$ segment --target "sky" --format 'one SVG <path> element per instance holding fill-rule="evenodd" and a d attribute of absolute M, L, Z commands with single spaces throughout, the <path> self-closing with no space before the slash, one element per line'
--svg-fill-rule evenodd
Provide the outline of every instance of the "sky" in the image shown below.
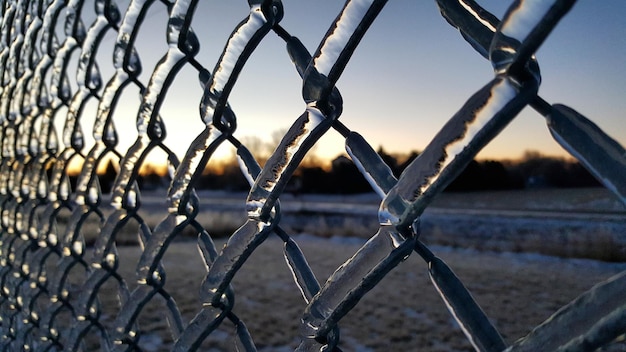
<path fill-rule="evenodd" d="M 380 145 L 389 153 L 404 153 L 423 149 L 449 118 L 458 111 L 468 98 L 494 77 L 491 64 L 472 49 L 440 15 L 434 1 L 390 0 L 362 40 L 337 84 L 344 102 L 341 120 L 347 127 L 362 134 L 376 150 Z M 626 125 L 623 121 L 626 110 L 626 20 L 626 0 L 580 0 L 556 28 L 536 54 L 542 73 L 539 95 L 549 102 L 566 104 L 591 119 L 620 143 L 626 145 Z M 291 63 L 282 40 L 271 31 L 251 56 L 228 100 L 238 119 L 237 137 L 256 136 L 268 141 L 275 130 L 286 130 L 305 109 L 301 94 L 301 80 Z M 161 112 L 169 134 L 165 142 L 182 158 L 190 143 L 204 127 L 199 114 L 199 104 L 203 91 L 194 69 L 187 65 L 178 75 L 169 90 Z M 568 155 L 550 136 L 543 117 L 530 108 L 526 109 L 478 155 L 478 159 L 513 159 L 521 157 L 527 149 L 553 156 Z M 247 1 L 200 1 L 192 25 L 202 44 L 196 59 L 207 68 L 213 69 L 232 30 L 248 13 Z M 299 38 L 312 53 L 345 3 L 337 0 L 298 1 L 283 0 L 285 17 L 280 23 L 289 33 Z M 147 83 L 154 66 L 167 50 L 165 35 L 167 15 L 164 7 L 159 4 L 149 14 L 141 29 L 137 48 L 144 70 L 140 80 Z M 136 138 L 135 118 L 139 101 L 130 87 L 119 105 L 115 119 L 120 137 L 120 150 L 124 151 Z M 345 152 L 344 141 L 340 134 L 331 130 L 317 143 L 316 152 L 321 158 L 332 158 Z M 509 1 L 489 0 L 477 2 L 501 18 Z M 111 62 L 110 57 L 98 59 L 104 78 Z M 226 146 L 217 152 L 224 157 L 233 151 Z M 114 35 L 110 35 L 103 45 L 114 41 Z"/>

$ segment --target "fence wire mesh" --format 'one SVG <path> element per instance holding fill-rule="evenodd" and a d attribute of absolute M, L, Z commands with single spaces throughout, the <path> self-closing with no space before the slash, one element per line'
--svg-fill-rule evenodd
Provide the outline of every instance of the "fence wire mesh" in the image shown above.
<path fill-rule="evenodd" d="M 190 24 L 196 14 L 197 0 L 132 0 L 124 10 L 114 0 L 15 0 L 2 2 L 0 52 L 2 158 L 0 168 L 1 233 L 0 238 L 0 345 L 5 350 L 150 350 L 140 322 L 145 309 L 155 303 L 166 320 L 169 337 L 161 347 L 179 351 L 202 349 L 223 324 L 235 327 L 232 349 L 257 350 L 251 335 L 237 313 L 232 279 L 270 235 L 284 241 L 284 257 L 303 298 L 298 351 L 341 350 L 340 320 L 395 267 L 412 254 L 423 258 L 434 286 L 476 351 L 591 350 L 610 343 L 626 332 L 626 276 L 622 274 L 593 288 L 509 347 L 452 270 L 420 240 L 420 216 L 435 196 L 445 188 L 489 141 L 527 105 L 544 116 L 553 137 L 626 204 L 626 150 L 585 117 L 565 105 L 552 105 L 537 95 L 541 79 L 534 53 L 575 2 L 571 0 L 534 1 L 514 0 L 501 20 L 470 0 L 436 0 L 442 15 L 494 69 L 494 76 L 475 92 L 397 179 L 365 138 L 341 122 L 342 98 L 335 85 L 362 38 L 387 1 L 376 0 L 348 0 L 313 53 L 279 23 L 288 15 L 280 0 L 248 0 L 249 12 L 232 32 L 214 69 L 206 68 L 197 57 L 199 41 Z M 281 224 L 280 198 L 299 164 L 319 139 L 331 130 L 342 134 L 349 156 L 380 197 L 379 230 L 325 281 L 318 281 L 299 246 Z M 246 145 L 236 138 L 237 119 L 227 100 L 254 48 L 268 36 L 279 36 L 286 44 L 287 52 L 302 80 L 302 97 L 307 109 L 296 119 L 262 168 Z M 223 249 L 217 250 L 211 232 L 199 223 L 200 200 L 193 188 L 219 145 L 233 145 L 251 190 L 241 203 L 248 220 L 230 236 Z M 199 116 L 206 127 L 194 137 L 181 161 L 164 142 L 168 118 L 159 111 L 174 78 L 184 67 L 196 71 L 203 89 Z M 201 302 L 191 320 L 184 319 L 168 285 L 163 260 L 172 241 L 186 230 L 197 233 L 197 245 L 207 273 L 199 289 Z M 159 150 L 166 155 L 172 180 L 163 204 L 169 214 L 153 229 L 145 223 L 138 181 L 148 153 Z M 134 48 L 143 22 L 154 7 L 168 14 L 166 53 L 140 52 Z M 140 93 L 140 104 L 135 114 L 137 138 L 127 150 L 120 150 L 116 124 L 134 117 L 121 114 L 118 101 L 129 91 Z M 121 230 L 133 224 L 142 246 L 134 278 L 123 277 L 118 248 Z M 101 191 L 98 172 L 112 159 L 120 166 L 110 196 Z M 113 52 L 113 72 L 104 78 L 96 59 L 100 50 Z M 161 57 L 148 79 L 142 79 L 142 57 Z M 76 185 L 71 185 L 67 170 L 76 159 L 82 163 Z M 95 116 L 86 116 L 89 101 L 96 101 Z M 86 146 L 84 133 L 91 129 L 94 143 Z M 60 143 L 56 132 L 60 121 L 63 125 Z M 113 33 L 113 46 L 102 38 Z M 96 239 L 87 247 L 86 238 Z"/>

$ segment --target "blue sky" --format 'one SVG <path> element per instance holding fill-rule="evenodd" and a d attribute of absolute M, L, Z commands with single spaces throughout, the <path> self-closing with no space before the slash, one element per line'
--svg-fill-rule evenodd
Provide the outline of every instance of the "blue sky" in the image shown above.
<path fill-rule="evenodd" d="M 454 114 L 469 97 L 493 77 L 491 65 L 473 50 L 440 15 L 434 1 L 390 0 L 362 41 L 337 84 L 344 100 L 342 122 L 365 137 L 375 149 L 381 145 L 389 152 L 405 152 L 423 149 L 450 116 Z M 626 145 L 626 128 L 623 122 L 626 109 L 626 26 L 623 16 L 626 12 L 626 0 L 580 0 L 561 22 L 537 53 L 543 79 L 539 94 L 549 102 L 566 104 L 593 120 L 621 144 Z M 288 128 L 306 107 L 301 96 L 301 81 L 289 59 L 282 40 L 271 32 L 261 43 L 246 65 L 229 100 L 238 120 L 237 138 L 253 135 L 268 139 L 273 131 Z M 161 110 L 168 132 L 166 143 L 181 157 L 191 141 L 203 127 L 198 111 L 202 90 L 195 70 L 187 66 L 177 77 Z M 213 68 L 232 29 L 248 14 L 247 1 L 200 1 L 192 25 L 201 41 L 201 50 L 196 59 L 206 67 Z M 545 154 L 562 156 L 567 155 L 551 137 L 541 115 L 527 108 L 491 143 L 479 154 L 479 158 L 518 158 L 527 150 L 537 150 Z M 343 5 L 343 1 L 329 0 L 307 1 L 284 0 L 285 15 L 280 25 L 297 37 L 313 52 Z M 159 4 L 149 15 L 142 28 L 138 51 L 144 67 L 143 82 L 147 82 L 154 65 L 167 49 L 165 39 L 166 11 Z M 137 137 L 133 121 L 138 103 L 135 94 L 120 105 L 116 120 L 122 139 L 120 149 L 124 150 Z M 332 130 L 320 140 L 317 152 L 321 157 L 333 157 L 344 152 L 343 138 Z M 477 1 L 500 18 L 504 12 L 508 0 Z M 224 156 L 229 152 L 227 148 L 219 152 Z M 122 121 L 119 114 L 130 116 Z"/>

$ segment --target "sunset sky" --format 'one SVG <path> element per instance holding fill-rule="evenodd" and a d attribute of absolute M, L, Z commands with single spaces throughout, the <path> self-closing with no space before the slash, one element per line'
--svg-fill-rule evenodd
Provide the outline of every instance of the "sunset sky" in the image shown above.
<path fill-rule="evenodd" d="M 472 49 L 440 15 L 434 1 L 392 0 L 387 4 L 362 41 L 337 84 L 345 103 L 340 120 L 351 129 L 362 134 L 375 149 L 382 145 L 389 152 L 407 153 L 412 150 L 422 150 L 441 127 L 469 97 L 494 77 L 491 65 Z M 626 145 L 624 117 L 626 110 L 626 20 L 626 0 L 580 0 L 561 22 L 537 53 L 543 80 L 539 94 L 550 103 L 565 103 L 594 121 L 620 143 Z M 238 120 L 237 138 L 253 135 L 269 140 L 272 131 L 287 129 L 306 108 L 301 96 L 301 81 L 289 59 L 282 40 L 271 31 L 249 60 L 229 100 Z M 167 144 L 182 158 L 191 140 L 204 128 L 198 112 L 202 91 L 195 69 L 185 66 L 170 89 L 161 111 L 168 131 Z M 204 67 L 213 68 L 232 29 L 248 15 L 247 1 L 200 1 L 192 26 L 201 41 L 201 51 L 196 58 Z M 528 107 L 480 154 L 478 158 L 518 158 L 527 150 L 537 150 L 547 155 L 562 156 L 567 155 L 550 136 L 543 117 Z M 284 5 L 285 15 L 280 24 L 291 34 L 299 37 L 312 53 L 344 4 L 341 0 L 310 1 L 285 1 Z M 147 83 L 154 66 L 167 49 L 165 38 L 166 10 L 159 4 L 147 15 L 137 47 L 144 69 L 141 81 Z M 121 138 L 120 150 L 125 150 L 137 136 L 134 124 L 138 103 L 135 94 L 127 94 L 116 114 L 116 122 Z M 343 138 L 332 130 L 318 142 L 317 153 L 323 157 L 334 157 L 344 152 Z M 508 0 L 477 1 L 501 18 Z M 219 155 L 230 153 L 227 147 Z M 98 62 L 105 66 L 106 58 Z M 120 115 L 129 117 L 121 121 Z"/>

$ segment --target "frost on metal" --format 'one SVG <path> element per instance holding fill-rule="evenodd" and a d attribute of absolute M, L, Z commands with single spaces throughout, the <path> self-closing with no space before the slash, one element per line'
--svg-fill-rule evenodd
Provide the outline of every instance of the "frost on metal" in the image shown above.
<path fill-rule="evenodd" d="M 288 15 L 280 0 L 252 0 L 225 44 L 221 57 L 212 70 L 198 58 L 200 34 L 191 27 L 199 0 L 94 0 L 2 1 L 0 35 L 0 142 L 0 345 L 3 350 L 135 350 L 153 342 L 141 332 L 141 318 L 147 306 L 157 303 L 168 324 L 169 346 L 178 352 L 198 349 L 223 324 L 234 328 L 233 348 L 255 351 L 255 344 L 243 321 L 236 314 L 236 292 L 231 282 L 253 253 L 271 235 L 283 240 L 285 259 L 303 300 L 298 351 L 340 350 L 341 346 L 340 320 L 397 265 L 412 254 L 421 257 L 437 291 L 476 351 L 590 350 L 609 343 L 626 331 L 626 284 L 623 273 L 585 293 L 509 347 L 454 272 L 420 240 L 419 218 L 436 194 L 442 191 L 490 140 L 494 138 L 527 105 L 545 117 L 550 134 L 626 204 L 626 151 L 590 120 L 566 105 L 552 105 L 537 95 L 541 79 L 534 53 L 576 1 L 514 0 L 501 21 L 471 0 L 436 0 L 442 15 L 495 70 L 453 116 L 398 179 L 361 135 L 339 122 L 343 100 L 335 85 L 359 43 L 387 2 L 379 0 L 348 0 L 313 52 L 279 23 Z M 281 226 L 280 197 L 299 164 L 321 137 L 332 129 L 344 136 L 347 153 L 381 199 L 378 214 L 380 229 L 326 280 L 319 282 L 294 239 Z M 256 47 L 270 35 L 285 40 L 288 54 L 302 80 L 302 99 L 307 108 L 294 121 L 263 168 L 244 145 L 237 139 L 237 118 L 227 99 L 244 67 L 263 70 L 246 64 Z M 240 207 L 249 217 L 230 237 L 225 247 L 219 252 L 210 236 L 212 228 L 203 228 L 196 219 L 201 202 L 193 187 L 217 148 L 224 143 L 235 147 L 243 176 L 250 182 L 250 190 Z M 168 123 L 175 123 L 159 111 L 172 82 L 183 68 L 197 71 L 203 91 L 198 118 L 206 127 L 196 135 L 190 130 L 188 151 L 180 161 L 164 143 Z M 206 274 L 203 281 L 188 291 L 200 290 L 201 303 L 192 319 L 184 320 L 167 282 L 168 269 L 163 260 L 173 239 L 188 228 L 198 233 L 199 256 Z M 167 215 L 153 230 L 145 223 L 137 177 L 148 154 L 159 149 L 166 155 L 172 181 L 162 204 Z M 131 283 L 120 274 L 119 237 L 122 229 L 134 223 L 142 251 Z M 135 45 L 145 19 L 156 10 L 168 14 L 162 39 L 165 52 L 139 52 Z M 98 172 L 112 158 L 120 166 L 109 198 L 102 195 Z M 136 139 L 127 150 L 121 150 L 116 125 L 130 117 L 136 124 Z M 118 101 L 131 90 L 140 92 L 138 108 L 133 117 L 119 110 Z M 149 76 L 142 76 L 142 56 L 160 58 Z M 83 161 L 75 186 L 71 186 L 67 168 L 76 160 Z M 112 70 L 101 72 L 98 52 L 112 53 Z M 92 114 L 85 107 L 90 101 L 98 105 Z M 93 144 L 86 145 L 85 134 L 93 135 Z M 86 246 L 86 236 L 96 237 L 92 245 Z M 113 296 L 115 304 L 103 301 Z M 89 218 L 96 228 L 86 226 Z"/>

